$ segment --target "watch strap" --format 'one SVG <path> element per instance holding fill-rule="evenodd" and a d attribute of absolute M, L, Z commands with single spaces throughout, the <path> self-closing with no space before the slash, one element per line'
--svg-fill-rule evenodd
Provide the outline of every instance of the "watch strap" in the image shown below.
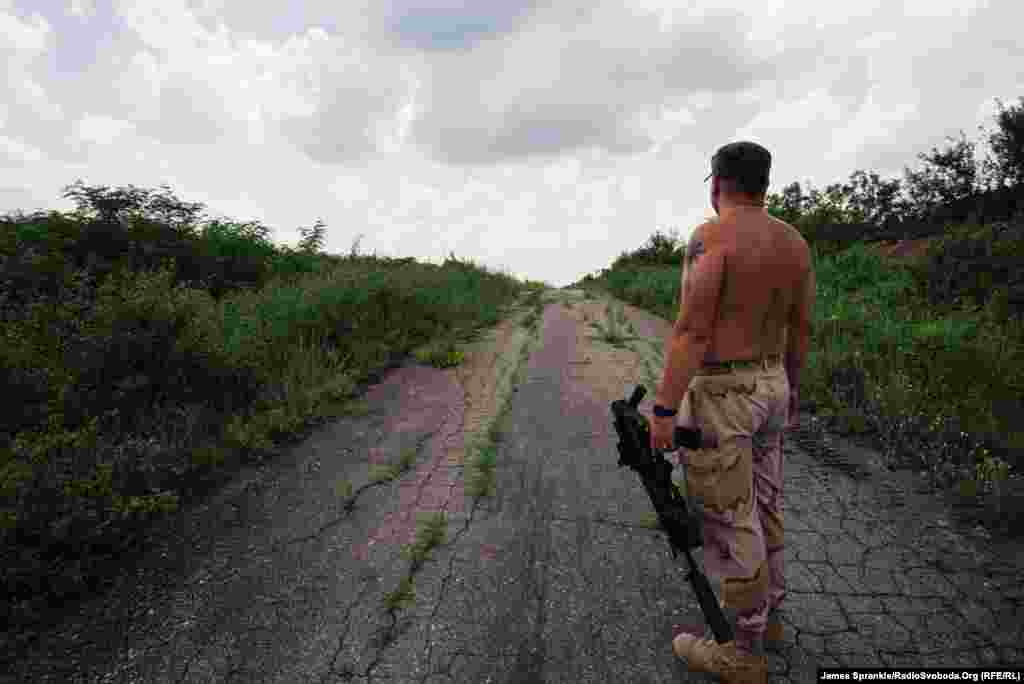
<path fill-rule="evenodd" d="M 678 414 L 678 410 L 670 410 L 664 407 L 659 404 L 655 404 L 653 410 L 655 416 L 660 417 L 672 417 Z"/>

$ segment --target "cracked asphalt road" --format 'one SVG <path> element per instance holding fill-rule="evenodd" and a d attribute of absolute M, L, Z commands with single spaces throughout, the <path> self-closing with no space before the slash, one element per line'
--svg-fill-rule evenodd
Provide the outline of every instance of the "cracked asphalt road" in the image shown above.
<path fill-rule="evenodd" d="M 652 509 L 635 474 L 618 466 L 608 397 L 624 398 L 638 381 L 630 366 L 600 360 L 580 371 L 580 358 L 602 353 L 575 316 L 559 305 L 548 305 L 511 402 L 497 452 L 495 497 L 468 499 L 461 490 L 465 466 L 450 454 L 462 451 L 468 396 L 456 373 L 418 366 L 396 368 L 365 395 L 372 413 L 333 422 L 269 466 L 247 470 L 220 495 L 180 518 L 106 594 L 75 608 L 20 654 L 5 654 L 2 682 L 337 682 L 380 683 L 647 682 L 710 681 L 687 673 L 671 652 L 672 626 L 702 619 L 684 575 L 685 561 L 673 561 L 663 534 L 639 524 Z M 770 657 L 773 682 L 811 682 L 820 666 L 972 666 L 1024 664 L 1024 556 L 1020 544 L 998 543 L 959 528 L 942 507 L 896 476 L 869 468 L 870 457 L 836 441 L 847 467 L 824 461 L 797 435 L 786 445 L 785 486 L 787 600 L 784 605 L 785 640 Z M 410 571 L 400 545 L 410 542 L 414 514 L 438 510 L 448 513 L 447 536 L 414 575 L 415 599 L 410 607 L 389 612 L 381 601 Z M 360 487 L 352 507 L 332 491 L 338 477 L 365 484 L 371 464 L 407 446 L 417 448 L 416 466 L 394 483 Z M 630 309 L 628 313 L 645 337 L 662 335 L 668 324 Z"/>

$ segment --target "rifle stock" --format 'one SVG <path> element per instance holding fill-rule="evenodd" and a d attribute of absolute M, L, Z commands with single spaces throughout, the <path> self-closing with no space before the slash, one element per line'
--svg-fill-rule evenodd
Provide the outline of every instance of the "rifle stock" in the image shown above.
<path fill-rule="evenodd" d="M 652 453 L 648 421 L 637 409 L 647 391 L 642 385 L 638 385 L 629 399 L 613 401 L 611 406 L 618 435 L 619 466 L 627 466 L 636 471 L 656 510 L 661 527 L 666 531 L 673 557 L 677 557 L 680 550 L 686 556 L 689 568 L 687 576 L 703 613 L 718 643 L 726 643 L 734 639 L 733 630 L 725 616 L 706 575 L 700 570 L 692 556 L 691 549 L 702 546 L 703 541 L 701 526 L 688 509 L 685 500 L 674 487 L 671 476 L 673 467 L 659 450 Z M 700 430 L 677 426 L 674 433 L 675 447 L 696 450 L 706 446 Z"/>

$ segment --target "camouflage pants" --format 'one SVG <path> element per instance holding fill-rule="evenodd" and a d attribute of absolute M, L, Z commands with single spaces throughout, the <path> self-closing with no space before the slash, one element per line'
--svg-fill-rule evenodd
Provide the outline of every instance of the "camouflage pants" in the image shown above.
<path fill-rule="evenodd" d="M 782 499 L 783 473 L 782 435 L 788 420 L 789 383 L 782 363 L 762 362 L 739 368 L 709 371 L 703 368 L 693 380 L 680 409 L 680 423 L 694 425 L 717 438 L 717 448 L 685 452 L 687 497 L 703 512 L 705 572 L 721 581 L 721 599 L 729 614 L 735 613 L 737 643 L 757 643 L 764 635 L 768 614 L 780 604 L 785 595 L 783 558 L 784 550 Z"/>

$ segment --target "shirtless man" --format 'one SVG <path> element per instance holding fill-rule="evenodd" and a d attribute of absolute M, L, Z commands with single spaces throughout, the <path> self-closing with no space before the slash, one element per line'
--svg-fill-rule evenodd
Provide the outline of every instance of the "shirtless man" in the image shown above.
<path fill-rule="evenodd" d="M 722 645 L 704 637 L 704 628 L 685 630 L 672 641 L 675 654 L 686 659 L 689 670 L 716 673 L 727 682 L 767 682 L 767 660 L 763 653 L 764 642 L 781 639 L 781 624 L 767 617 L 784 599 L 782 490 L 783 480 L 782 432 L 795 419 L 800 375 L 808 351 L 815 280 L 808 244 L 795 228 L 770 216 L 764 206 L 771 160 L 768 150 L 752 142 L 738 142 L 721 147 L 712 159 L 711 203 L 719 216 L 694 230 L 685 253 L 680 314 L 666 343 L 666 366 L 651 420 L 652 448 L 669 449 L 675 424 L 695 425 L 717 440 L 717 447 L 687 453 L 686 492 L 703 512 L 705 570 L 722 581 L 720 599 L 728 615 L 735 615 L 735 641 Z"/>

